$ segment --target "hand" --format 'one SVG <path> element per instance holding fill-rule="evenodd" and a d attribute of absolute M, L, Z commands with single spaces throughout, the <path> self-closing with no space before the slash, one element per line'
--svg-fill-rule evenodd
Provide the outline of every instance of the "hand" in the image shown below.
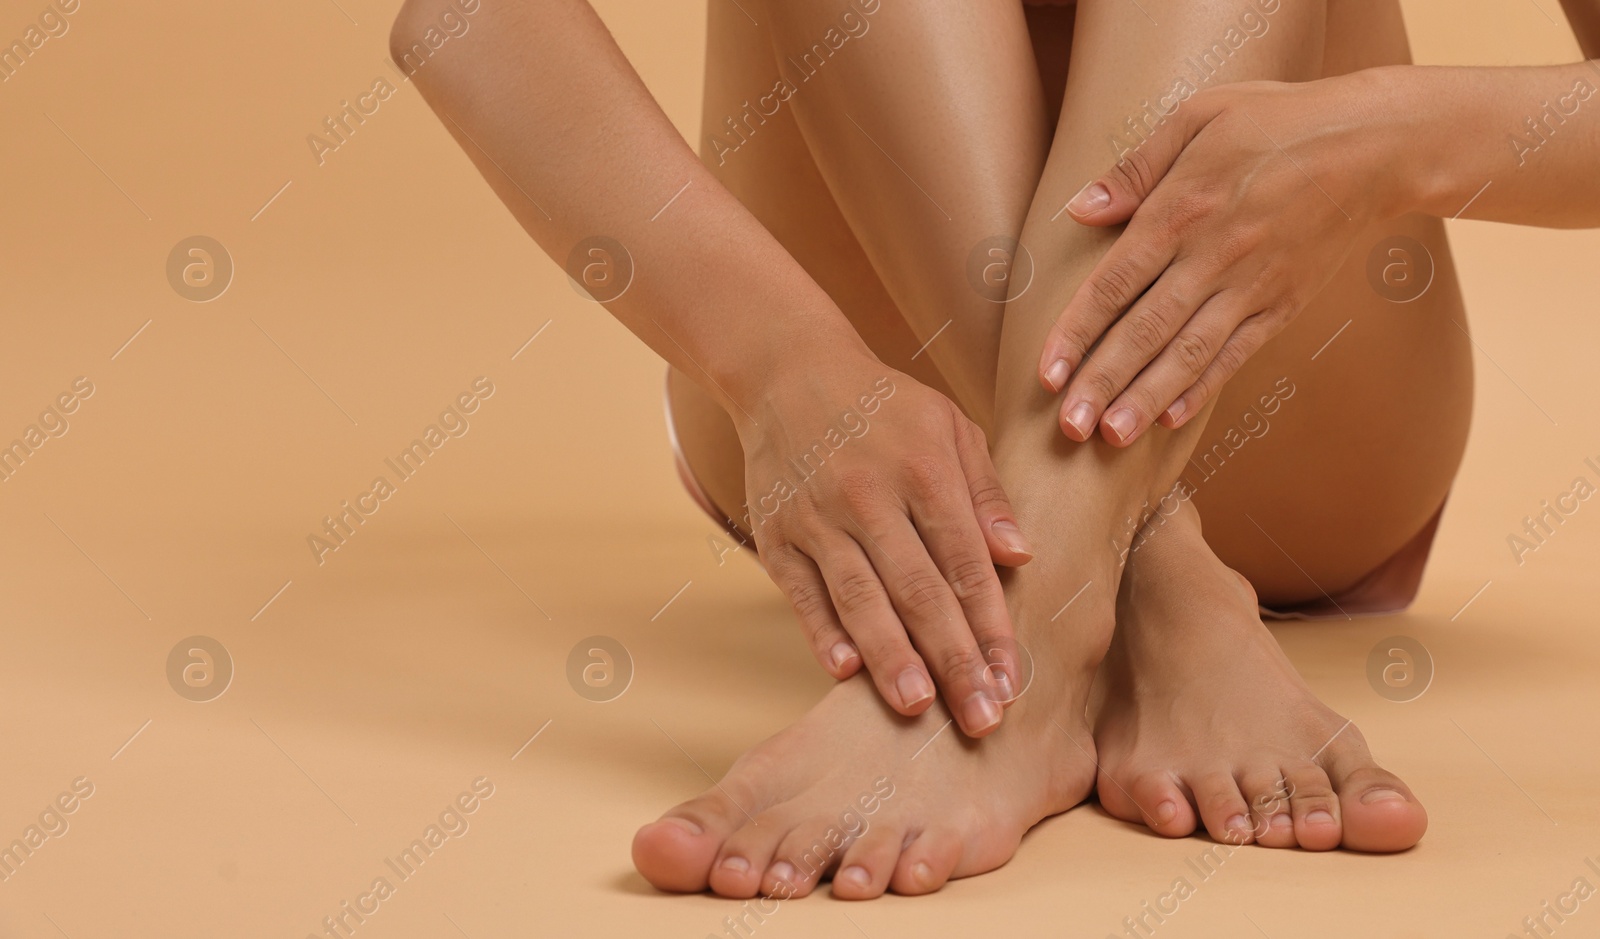
<path fill-rule="evenodd" d="M 1275 335 L 1329 282 L 1365 225 L 1399 203 L 1382 171 L 1388 139 L 1372 112 L 1376 91 L 1369 78 L 1357 73 L 1308 83 L 1251 82 L 1206 89 L 1183 102 L 1143 144 L 1073 198 L 1066 209 L 1081 224 L 1103 226 L 1127 222 L 1127 227 L 1067 304 L 1046 341 L 1039 367 L 1042 382 L 1054 393 L 1066 389 L 1059 416 L 1064 434 L 1081 443 L 1099 426 L 1105 439 L 1119 447 L 1133 442 L 1155 421 L 1174 430 L 1193 417 L 1254 352 Z"/>
<path fill-rule="evenodd" d="M 793 604 L 819 663 L 837 678 L 849 677 L 865 665 L 884 700 L 902 715 L 919 714 L 933 703 L 936 684 L 964 733 L 978 737 L 998 727 L 1002 709 L 1020 690 L 1011 623 L 994 564 L 1023 565 L 1032 557 L 992 465 L 983 434 L 948 398 L 871 358 L 807 356 L 791 374 L 771 376 L 769 396 L 738 424 L 745 455 L 748 522 L 765 568 Z"/>

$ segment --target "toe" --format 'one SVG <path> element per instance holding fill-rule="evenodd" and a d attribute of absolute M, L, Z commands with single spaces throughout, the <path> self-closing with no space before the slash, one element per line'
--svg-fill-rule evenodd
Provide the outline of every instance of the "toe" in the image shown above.
<path fill-rule="evenodd" d="M 782 893 L 795 898 L 807 896 L 835 866 L 850 841 L 859 831 L 853 832 L 841 827 L 839 818 L 825 815 L 807 818 L 794 825 L 778 844 L 761 882 L 763 892 L 773 896 Z"/>
<path fill-rule="evenodd" d="M 723 844 L 709 875 L 709 887 L 719 895 L 739 899 L 753 898 L 763 885 L 764 874 L 771 865 L 775 849 L 793 827 L 794 821 L 782 805 L 758 815 L 728 837 Z"/>
<path fill-rule="evenodd" d="M 1420 840 L 1427 827 L 1426 811 L 1405 783 L 1393 774 L 1379 767 L 1364 752 L 1335 759 L 1331 762 L 1330 771 L 1338 797 L 1342 820 L 1342 846 L 1353 850 L 1373 852 L 1396 852 L 1412 847 Z"/>
<path fill-rule="evenodd" d="M 1341 838 L 1340 807 L 1326 772 L 1315 764 L 1307 762 L 1285 767 L 1284 775 L 1287 785 L 1295 837 L 1300 847 L 1310 850 L 1329 850 L 1339 845 Z"/>
<path fill-rule="evenodd" d="M 1190 784 L 1202 820 L 1212 839 L 1220 843 L 1242 845 L 1250 843 L 1253 839 L 1249 808 L 1232 773 L 1227 771 L 1213 771 L 1200 776 Z"/>
<path fill-rule="evenodd" d="M 904 836 L 901 830 L 880 823 L 872 826 L 845 850 L 832 884 L 832 894 L 838 898 L 852 900 L 869 899 L 881 896 L 887 888 L 900 854 Z"/>
<path fill-rule="evenodd" d="M 1130 782 L 1120 774 L 1115 778 L 1103 770 L 1097 780 L 1097 791 L 1102 804 L 1114 815 L 1127 821 L 1143 823 L 1159 834 L 1169 837 L 1185 837 L 1195 832 L 1198 822 L 1187 795 L 1172 775 L 1164 772 L 1134 774 Z"/>
<path fill-rule="evenodd" d="M 726 838 L 748 822 L 742 810 L 726 795 L 718 789 L 682 804 L 667 812 L 660 820 L 643 827 L 636 833 L 632 848 L 633 860 L 641 875 L 658 889 L 680 892 L 697 892 L 706 889 L 712 865 Z"/>
<path fill-rule="evenodd" d="M 1250 805 L 1250 823 L 1255 842 L 1263 846 L 1281 848 L 1294 847 L 1296 843 L 1288 795 L 1288 784 L 1274 764 L 1270 769 L 1257 767 L 1239 774 L 1240 789 Z"/>
<path fill-rule="evenodd" d="M 961 839 L 953 834 L 934 830 L 924 830 L 903 850 L 891 877 L 890 886 L 895 892 L 904 895 L 918 895 L 938 891 L 949 879 L 961 856 Z"/>

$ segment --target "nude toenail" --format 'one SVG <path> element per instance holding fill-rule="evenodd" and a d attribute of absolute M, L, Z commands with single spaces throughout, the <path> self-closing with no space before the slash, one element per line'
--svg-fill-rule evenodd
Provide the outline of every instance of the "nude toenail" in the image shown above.
<path fill-rule="evenodd" d="M 1396 790 L 1380 788 L 1370 790 L 1363 794 L 1360 801 L 1364 804 L 1392 801 L 1405 801 L 1405 797 Z"/>
<path fill-rule="evenodd" d="M 836 669 L 842 669 L 846 663 L 856 656 L 856 651 L 850 643 L 840 642 L 833 646 L 830 655 L 832 661 Z"/>
<path fill-rule="evenodd" d="M 1308 814 L 1305 818 L 1306 822 L 1312 824 L 1330 824 L 1334 822 L 1334 818 L 1329 812 L 1322 810 L 1316 810 Z"/>
<path fill-rule="evenodd" d="M 1106 417 L 1106 422 L 1119 441 L 1128 439 L 1137 426 L 1137 419 L 1131 409 L 1125 408 L 1119 408 Z"/>
<path fill-rule="evenodd" d="M 703 828 L 691 820 L 677 817 L 670 817 L 662 819 L 662 821 L 672 824 L 684 830 L 693 835 L 700 835 L 704 833 Z"/>
<path fill-rule="evenodd" d="M 931 867 L 926 862 L 919 862 L 912 868 L 912 876 L 914 881 L 921 886 L 931 886 L 933 882 Z"/>
<path fill-rule="evenodd" d="M 839 873 L 838 879 L 846 881 L 860 887 L 868 887 L 871 882 L 871 876 L 867 870 L 859 866 L 849 866 Z"/>
<path fill-rule="evenodd" d="M 1087 402 L 1079 402 L 1067 413 L 1065 420 L 1081 435 L 1087 438 L 1092 433 L 1093 409 Z"/>
<path fill-rule="evenodd" d="M 771 867 L 769 872 L 770 876 L 781 883 L 793 885 L 795 881 L 795 868 L 787 862 L 779 861 Z"/>
<path fill-rule="evenodd" d="M 748 871 L 750 867 L 749 863 L 745 858 L 737 856 L 729 856 L 723 860 L 721 867 L 732 872 L 741 873 Z"/>
<path fill-rule="evenodd" d="M 964 708 L 964 714 L 967 730 L 975 732 L 988 729 L 1001 721 L 1001 709 L 991 698 L 981 692 L 975 692 L 968 698 Z"/>
<path fill-rule="evenodd" d="M 914 666 L 910 666 L 903 670 L 896 682 L 896 688 L 905 707 L 914 706 L 933 697 L 934 692 L 928 679 Z"/>
<path fill-rule="evenodd" d="M 1247 819 L 1240 814 L 1228 819 L 1225 826 L 1230 832 L 1245 838 L 1249 836 L 1251 829 Z"/>
<path fill-rule="evenodd" d="M 1175 817 L 1177 813 L 1177 807 L 1175 803 L 1170 801 L 1165 801 L 1156 807 L 1154 814 L 1154 819 L 1156 824 L 1165 824 L 1172 821 Z"/>
<path fill-rule="evenodd" d="M 1292 829 L 1293 825 L 1291 817 L 1287 815 L 1279 814 L 1271 817 L 1269 824 L 1272 829 L 1279 831 L 1286 831 Z"/>

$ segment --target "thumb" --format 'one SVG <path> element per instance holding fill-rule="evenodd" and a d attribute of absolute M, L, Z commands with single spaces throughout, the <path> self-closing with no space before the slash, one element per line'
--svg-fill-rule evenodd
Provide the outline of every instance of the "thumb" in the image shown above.
<path fill-rule="evenodd" d="M 1198 97 L 1186 103 L 1176 112 L 1163 119 L 1153 133 L 1144 139 L 1138 147 L 1123 153 L 1113 168 L 1084 186 L 1066 205 L 1067 212 L 1082 225 L 1106 226 L 1127 222 L 1175 163 L 1187 145 L 1212 116 Z"/>
<path fill-rule="evenodd" d="M 1002 566 L 1019 567 L 1033 559 L 1032 547 L 1021 531 L 992 461 L 982 431 L 970 424 L 957 430 L 957 448 L 964 475 L 967 481 L 974 512 L 993 561 Z"/>

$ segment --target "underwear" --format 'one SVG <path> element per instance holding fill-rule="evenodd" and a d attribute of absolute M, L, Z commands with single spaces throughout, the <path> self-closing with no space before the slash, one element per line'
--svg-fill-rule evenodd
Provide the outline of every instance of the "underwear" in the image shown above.
<path fill-rule="evenodd" d="M 1294 604 L 1258 607 L 1263 618 L 1275 620 L 1311 620 L 1387 615 L 1403 612 L 1415 599 L 1444 508 L 1442 504 L 1416 535 L 1354 585 L 1334 595 Z M 679 442 L 674 423 L 669 382 L 664 391 L 666 426 L 677 472 L 684 487 L 695 503 L 721 527 L 742 544 L 748 540 L 728 514 L 719 509 L 689 466 Z"/>

